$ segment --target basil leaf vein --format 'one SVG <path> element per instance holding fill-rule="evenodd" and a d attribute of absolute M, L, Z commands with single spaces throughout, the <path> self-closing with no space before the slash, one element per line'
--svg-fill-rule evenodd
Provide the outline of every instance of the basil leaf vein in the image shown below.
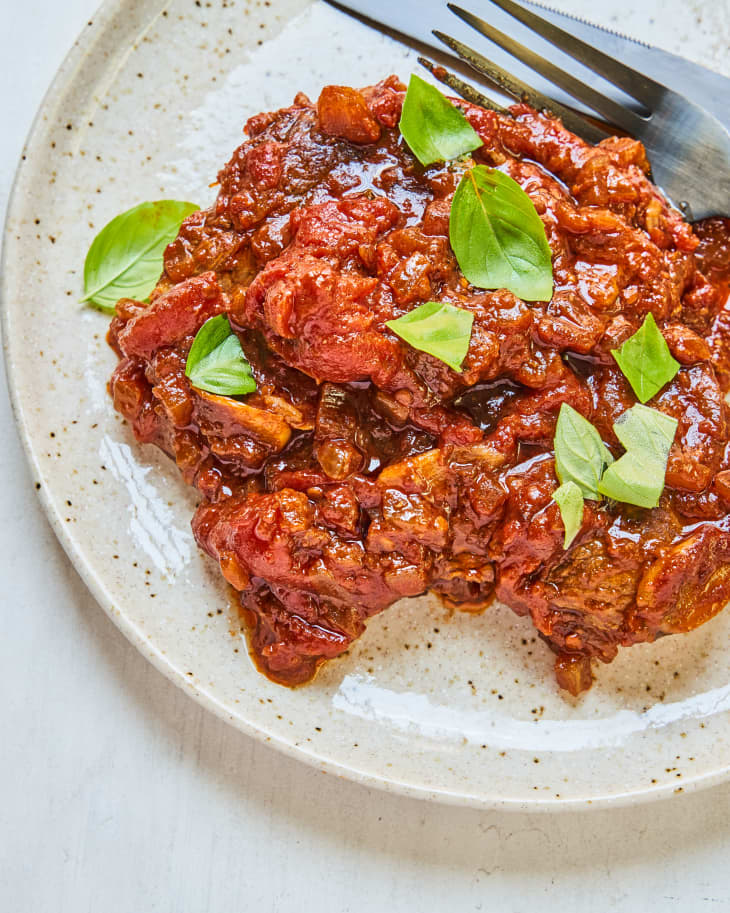
<path fill-rule="evenodd" d="M 513 179 L 499 171 L 478 165 L 465 173 L 456 190 L 451 206 L 449 232 L 451 245 L 462 272 L 472 285 L 486 289 L 504 288 L 527 301 L 550 301 L 553 291 L 553 278 L 551 253 L 543 223 L 529 197 Z"/>
<path fill-rule="evenodd" d="M 565 531 L 564 540 L 564 550 L 568 548 L 581 528 L 584 508 L 584 497 L 578 485 L 571 481 L 567 481 L 554 491 L 553 498 L 559 507 Z"/>
<path fill-rule="evenodd" d="M 213 393 L 230 396 L 250 393 L 256 391 L 256 383 L 238 338 L 232 331 L 227 316 L 222 314 L 207 320 L 197 333 L 186 362 L 185 373 L 194 387 Z"/>
<path fill-rule="evenodd" d="M 599 483 L 605 467 L 613 459 L 595 427 L 578 412 L 567 404 L 562 403 L 556 427 L 554 444 L 556 473 L 562 485 L 572 481 L 579 488 L 583 497 L 593 500 L 600 500 Z"/>
<path fill-rule="evenodd" d="M 665 339 L 658 327 L 652 314 L 649 313 L 638 331 L 625 341 L 620 348 L 611 351 L 613 356 L 641 403 L 647 402 L 666 384 L 674 378 L 680 366 L 671 354 Z"/>
<path fill-rule="evenodd" d="M 84 301 L 106 312 L 113 312 L 116 302 L 123 297 L 145 300 L 154 288 L 162 271 L 165 247 L 176 237 L 183 219 L 200 208 L 191 203 L 171 199 L 142 203 L 116 216 L 97 234 L 88 251 L 84 265 Z"/>
<path fill-rule="evenodd" d="M 460 371 L 464 359 L 468 351 L 474 317 L 473 313 L 445 302 L 429 301 L 400 317 L 386 322 L 386 326 L 411 346 L 427 353 L 445 363 L 456 372 Z"/>
<path fill-rule="evenodd" d="M 664 485 L 668 458 L 678 425 L 677 419 L 656 410 L 637 404 L 623 414 L 614 424 L 614 431 L 627 452 L 606 469 L 599 487 L 600 493 L 611 499 L 645 508 L 657 507 Z"/>
<path fill-rule="evenodd" d="M 454 105 L 436 88 L 413 73 L 410 78 L 399 123 L 399 128 L 408 146 L 422 165 L 426 166 L 435 162 L 448 161 L 480 147 L 483 143 L 462 112 Z"/>

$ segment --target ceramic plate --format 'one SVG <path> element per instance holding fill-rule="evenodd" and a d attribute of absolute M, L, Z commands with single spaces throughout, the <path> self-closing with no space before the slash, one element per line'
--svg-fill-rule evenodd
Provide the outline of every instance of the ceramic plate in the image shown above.
<path fill-rule="evenodd" d="M 174 197 L 208 205 L 217 169 L 241 140 L 241 126 L 250 114 L 288 104 L 299 89 L 316 98 L 322 83 L 368 84 L 393 71 L 404 77 L 415 67 L 410 51 L 320 3 L 286 0 L 263 2 L 112 1 L 97 14 L 64 64 L 35 122 L 11 202 L 4 254 L 4 341 L 17 418 L 43 503 L 64 547 L 98 600 L 126 636 L 162 671 L 207 707 L 234 725 L 314 765 L 371 784 L 424 797 L 473 805 L 547 808 L 629 801 L 670 794 L 724 777 L 730 767 L 730 612 L 689 635 L 626 650 L 612 666 L 600 668 L 594 688 L 578 700 L 566 699 L 553 682 L 552 656 L 527 623 L 499 605 L 478 616 L 449 612 L 434 598 L 406 600 L 370 622 L 367 632 L 346 656 L 326 666 L 311 685 L 292 691 L 272 684 L 255 671 L 218 568 L 197 550 L 188 524 L 196 501 L 171 464 L 152 447 L 139 446 L 111 405 L 104 386 L 116 360 L 104 341 L 107 317 L 79 305 L 83 259 L 94 234 L 115 214 L 143 200 Z"/>

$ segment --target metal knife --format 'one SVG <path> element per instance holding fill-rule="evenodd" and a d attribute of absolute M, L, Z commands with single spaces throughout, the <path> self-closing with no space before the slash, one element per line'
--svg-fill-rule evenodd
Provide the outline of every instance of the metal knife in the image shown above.
<path fill-rule="evenodd" d="M 526 3 L 548 19 L 599 49 L 690 99 L 712 113 L 730 129 L 730 79 L 681 57 L 535 3 Z M 415 41 L 443 54 L 444 48 L 430 32 L 437 28 L 471 45 L 527 83 L 550 97 L 575 108 L 581 107 L 571 98 L 470 29 L 447 9 L 445 0 L 326 0 L 332 5 L 344 12 L 353 14 L 376 27 L 380 26 L 398 33 L 398 37 Z M 515 35 L 523 44 L 553 59 L 561 55 L 558 51 L 496 7 L 481 0 L 470 0 L 463 5 L 481 15 L 502 31 Z M 580 78 L 626 104 L 627 100 L 619 91 L 588 71 L 580 68 Z M 574 73 L 579 66 L 573 62 Z"/>

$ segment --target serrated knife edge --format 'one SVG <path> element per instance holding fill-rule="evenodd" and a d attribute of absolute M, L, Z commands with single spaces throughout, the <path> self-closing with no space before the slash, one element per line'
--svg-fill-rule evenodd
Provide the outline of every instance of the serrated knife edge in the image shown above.
<path fill-rule="evenodd" d="M 534 1 L 524 0 L 526 4 L 540 10 L 540 14 L 591 44 L 688 98 L 712 113 L 730 129 L 730 106 L 726 103 L 730 94 L 730 79 L 682 57 Z M 325 0 L 343 13 L 350 13 L 374 27 L 379 26 L 441 52 L 441 47 L 431 34 L 432 28 L 438 28 L 467 42 L 550 97 L 574 107 L 576 103 L 549 83 L 517 64 L 513 59 L 461 23 L 448 11 L 444 0 Z M 463 4 L 477 9 L 506 32 L 518 34 L 519 40 L 543 53 L 546 47 L 551 47 L 497 8 L 478 0 L 469 0 Z M 625 96 L 613 91 L 599 78 L 589 74 L 585 81 L 625 104 Z"/>
<path fill-rule="evenodd" d="M 544 3 L 538 2 L 538 0 L 521 0 L 525 6 L 532 7 L 537 11 L 547 12 L 559 17 L 568 19 L 585 26 L 596 29 L 621 39 L 642 47 L 654 50 L 659 50 L 656 46 L 615 29 L 592 22 L 584 17 L 563 11 Z"/>

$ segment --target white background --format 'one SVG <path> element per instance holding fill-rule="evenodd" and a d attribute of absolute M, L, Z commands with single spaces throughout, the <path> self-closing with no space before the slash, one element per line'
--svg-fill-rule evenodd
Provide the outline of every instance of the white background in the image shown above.
<path fill-rule="evenodd" d="M 498 911 L 505 913 L 528 911 L 730 911 L 730 785 L 652 805 L 558 816 L 478 812 L 425 804 L 373 791 L 315 772 L 256 743 L 206 713 L 146 663 L 111 624 L 86 591 L 55 540 L 39 508 L 3 391 L 0 395 L 0 475 L 4 490 L 0 535 L 1 627 L 0 634 L 0 909 L 4 913 L 148 913 L 154 911 L 296 913 Z M 0 211 L 4 210 L 14 169 L 35 109 L 63 56 L 94 11 L 97 0 L 0 0 L 6 14 L 0 32 Z M 562 0 L 554 4 L 705 62 L 730 75 L 730 2 L 726 0 L 610 0 L 599 9 L 587 0 Z"/>

